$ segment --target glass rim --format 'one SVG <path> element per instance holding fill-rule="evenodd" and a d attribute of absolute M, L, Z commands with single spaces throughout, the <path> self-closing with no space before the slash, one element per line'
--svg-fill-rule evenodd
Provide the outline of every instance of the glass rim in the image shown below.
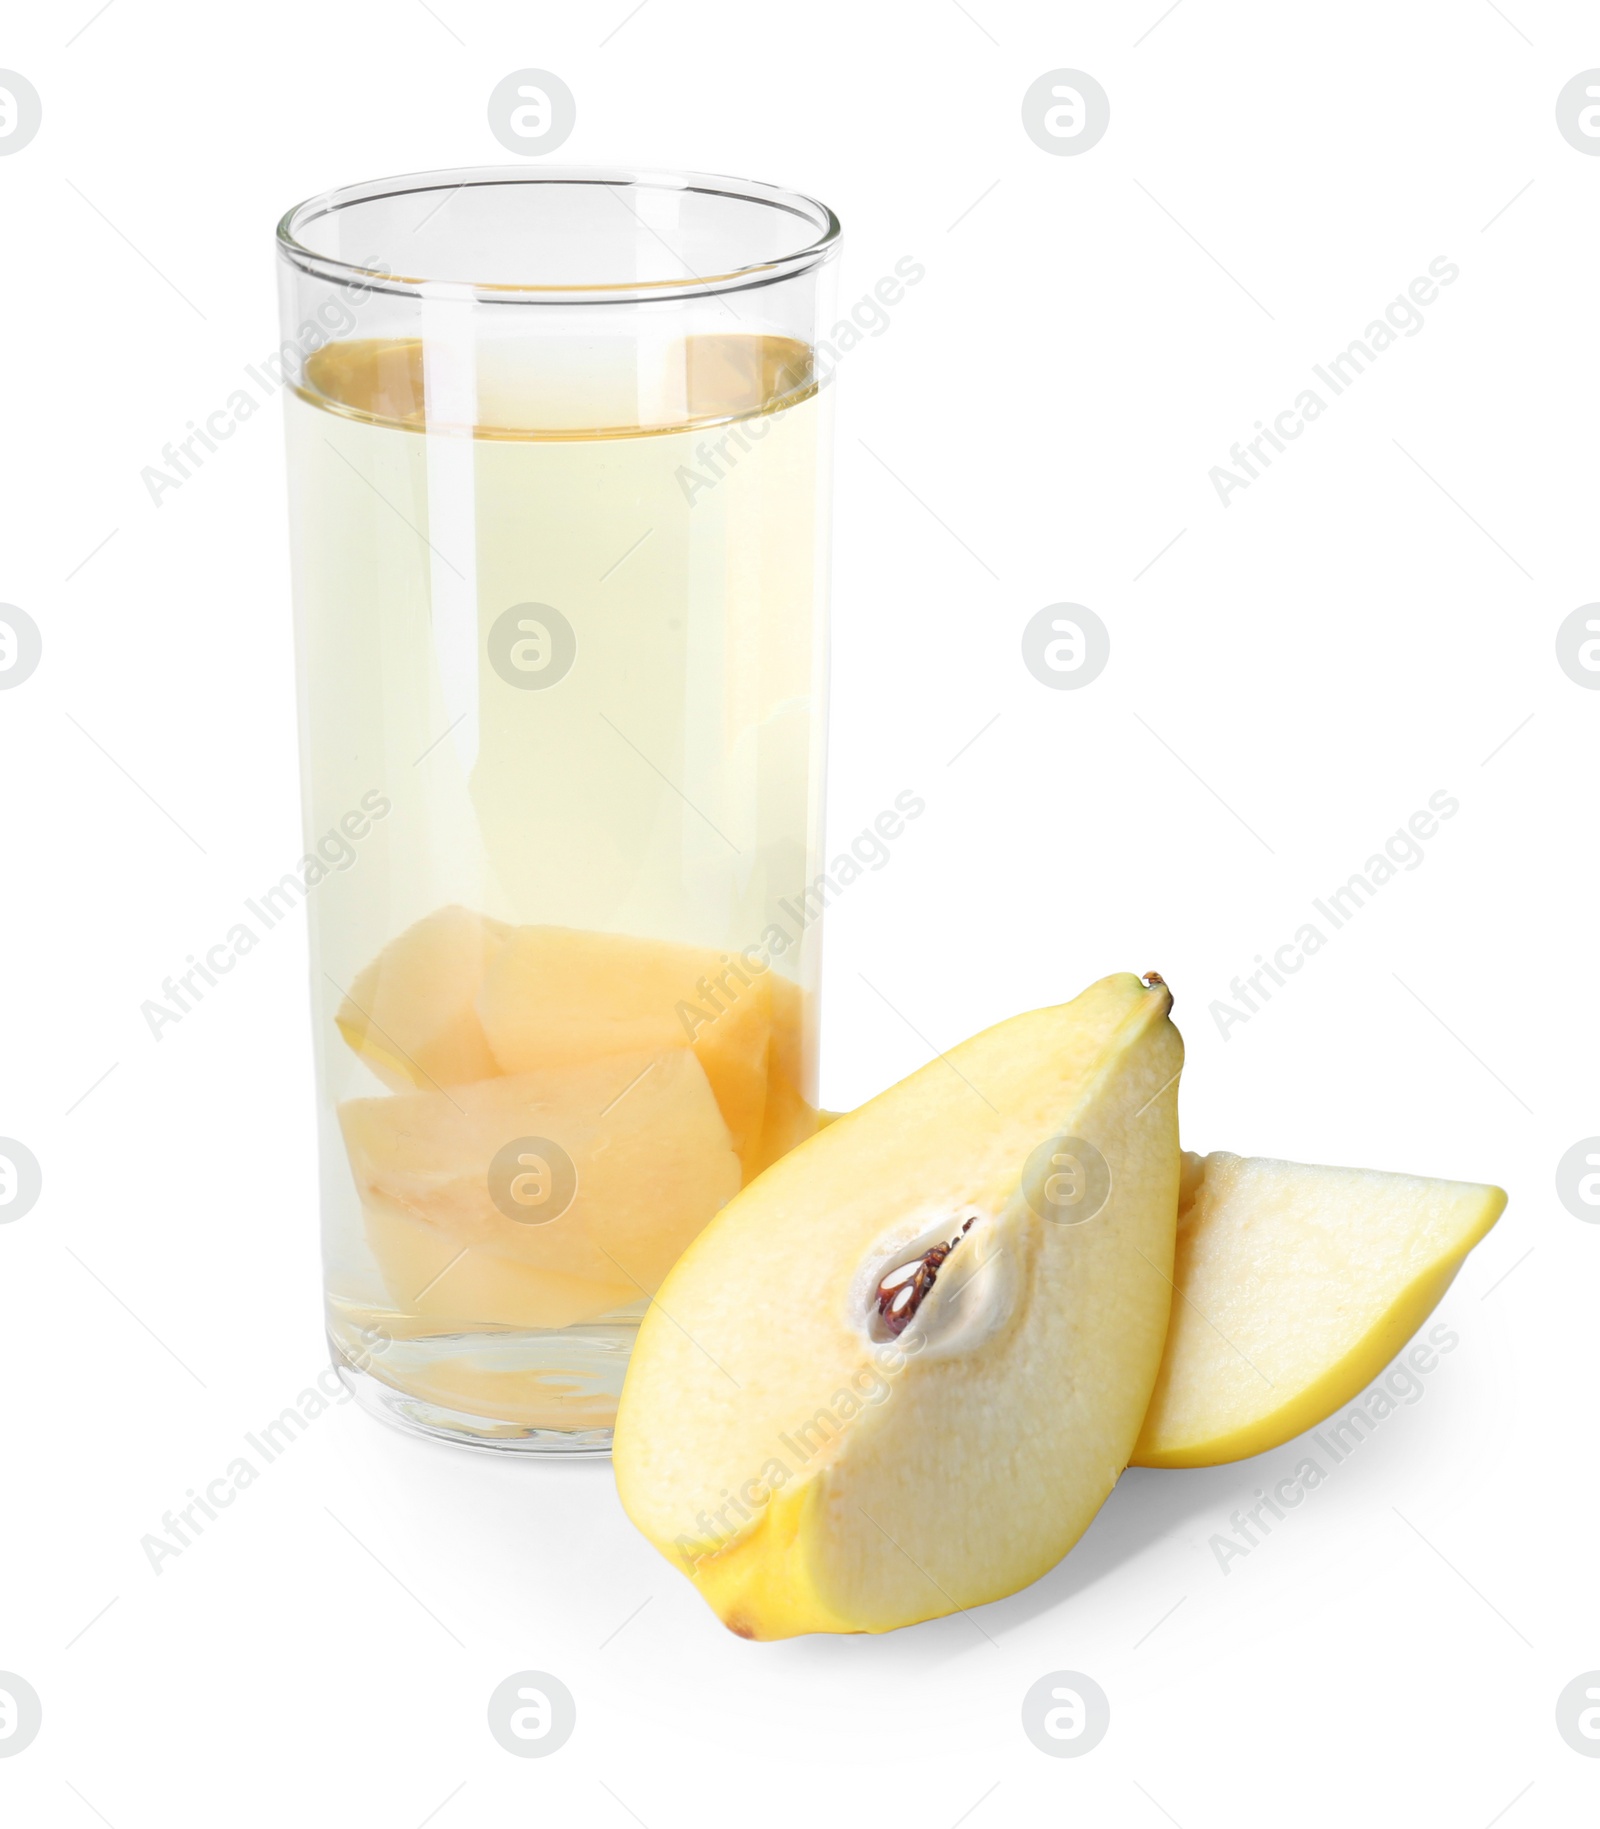
<path fill-rule="evenodd" d="M 683 299 L 756 288 L 796 276 L 822 264 L 837 252 L 842 225 L 830 206 L 802 192 L 759 181 L 703 172 L 585 165 L 501 166 L 432 170 L 365 181 L 321 192 L 286 210 L 276 227 L 279 257 L 306 273 L 354 288 L 417 298 L 474 296 L 488 303 L 631 303 Z M 353 205 L 413 194 L 538 183 L 701 192 L 762 205 L 794 215 L 813 232 L 793 252 L 719 272 L 674 279 L 547 285 L 401 274 L 319 253 L 300 238 L 311 225 Z"/>

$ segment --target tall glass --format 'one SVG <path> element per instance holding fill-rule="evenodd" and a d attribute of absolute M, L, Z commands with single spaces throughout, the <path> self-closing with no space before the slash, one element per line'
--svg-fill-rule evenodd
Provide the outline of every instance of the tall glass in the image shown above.
<path fill-rule="evenodd" d="M 540 167 L 446 172 L 362 184 L 294 208 L 278 227 L 307 860 L 281 891 L 309 906 L 328 1328 L 335 1364 L 364 1404 L 415 1429 L 485 1445 L 564 1452 L 605 1450 L 637 1321 L 675 1259 L 740 1185 L 813 1131 L 825 717 L 829 389 L 813 355 L 828 314 L 839 224 L 823 204 L 761 184 L 706 176 Z"/>

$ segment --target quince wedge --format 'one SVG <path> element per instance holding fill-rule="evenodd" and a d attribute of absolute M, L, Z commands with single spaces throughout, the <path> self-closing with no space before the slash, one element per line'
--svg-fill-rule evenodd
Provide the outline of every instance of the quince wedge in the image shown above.
<path fill-rule="evenodd" d="M 438 1088 L 485 1079 L 499 1071 L 477 1014 L 476 1001 L 486 970 L 512 930 L 501 921 L 452 904 L 433 912 L 397 936 L 355 977 L 336 1014 L 336 1023 L 346 1042 L 390 1089 Z"/>
<path fill-rule="evenodd" d="M 736 1148 L 750 1168 L 759 1150 L 765 1112 L 772 999 L 770 971 L 751 976 L 728 956 L 695 947 L 613 933 L 529 925 L 511 930 L 485 971 L 475 1007 L 498 1071 L 517 1075 L 629 1050 L 689 1048 L 704 1068 Z"/>
<path fill-rule="evenodd" d="M 403 1312 L 462 1322 L 555 1327 L 640 1301 L 655 1291 L 684 1247 L 740 1187 L 741 1169 L 703 1068 L 687 1048 L 628 1053 L 441 1090 L 344 1101 L 338 1115 L 364 1212 L 368 1241 L 391 1295 Z"/>
<path fill-rule="evenodd" d="M 761 1132 L 753 1148 L 743 1154 L 747 1181 L 830 1122 L 832 1115 L 818 1111 L 799 1089 L 808 1082 L 805 1057 L 805 994 L 799 985 L 773 970 L 765 975 L 771 1007 L 771 1021 L 766 1070 L 766 1098 Z"/>
<path fill-rule="evenodd" d="M 1155 1392 L 1132 1458 L 1134 1465 L 1195 1468 L 1243 1459 L 1288 1442 L 1355 1398 L 1404 1346 L 1438 1304 L 1465 1257 L 1495 1223 L 1507 1201 L 1499 1187 L 1364 1170 L 1320 1167 L 1216 1152 L 1204 1158 L 1186 1153 L 1174 1275 L 1178 1294 Z"/>
<path fill-rule="evenodd" d="M 1083 1533 L 1128 1461 L 1152 1390 L 1168 1325 L 1180 1168 L 1175 1099 L 1183 1052 L 1164 983 L 1120 975 L 1097 982 L 1072 1003 L 1014 1018 L 972 1038 L 797 1147 L 736 1196 L 680 1258 L 642 1324 L 618 1413 L 613 1456 L 622 1504 L 642 1533 L 687 1574 L 734 1633 L 764 1640 L 811 1632 L 881 1632 L 1000 1598 L 1044 1575 Z"/>

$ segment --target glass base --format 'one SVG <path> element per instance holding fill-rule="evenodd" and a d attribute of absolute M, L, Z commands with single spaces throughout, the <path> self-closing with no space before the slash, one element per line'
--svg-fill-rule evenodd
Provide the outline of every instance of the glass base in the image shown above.
<path fill-rule="evenodd" d="M 390 1340 L 381 1353 L 365 1352 L 358 1367 L 331 1336 L 330 1351 L 339 1377 L 364 1410 L 410 1433 L 479 1449 L 538 1455 L 608 1455 L 612 1440 L 612 1424 L 636 1327 L 611 1325 L 555 1331 L 466 1334 Z"/>

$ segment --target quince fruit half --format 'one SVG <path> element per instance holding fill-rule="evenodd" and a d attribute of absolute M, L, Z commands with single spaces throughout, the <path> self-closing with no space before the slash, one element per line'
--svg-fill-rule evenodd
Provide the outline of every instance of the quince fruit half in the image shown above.
<path fill-rule="evenodd" d="M 1070 1004 L 1017 1017 L 969 1040 L 786 1154 L 724 1208 L 675 1265 L 640 1328 L 615 1428 L 614 1463 L 623 1506 L 648 1539 L 688 1573 L 734 1632 L 768 1640 L 811 1631 L 883 1631 L 1004 1597 L 1049 1570 L 1082 1534 L 1130 1458 L 1158 1371 L 1168 1324 L 1180 1174 L 1176 1093 L 1183 1055 L 1165 984 L 1122 974 L 1097 983 Z"/>

